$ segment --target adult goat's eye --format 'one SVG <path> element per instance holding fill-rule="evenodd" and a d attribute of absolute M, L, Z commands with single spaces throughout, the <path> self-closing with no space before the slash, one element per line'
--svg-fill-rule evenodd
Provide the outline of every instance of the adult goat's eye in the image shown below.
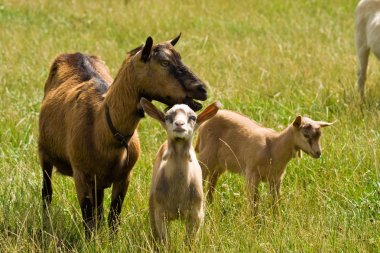
<path fill-rule="evenodd" d="M 162 60 L 160 63 L 161 66 L 165 67 L 169 66 L 169 61 L 165 60 Z"/>
<path fill-rule="evenodd" d="M 307 134 L 303 134 L 305 138 L 309 139 L 311 137 Z"/>

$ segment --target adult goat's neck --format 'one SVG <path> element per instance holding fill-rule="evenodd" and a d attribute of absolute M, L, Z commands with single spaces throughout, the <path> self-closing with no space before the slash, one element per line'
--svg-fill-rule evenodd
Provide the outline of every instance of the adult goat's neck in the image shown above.
<path fill-rule="evenodd" d="M 141 118 L 138 107 L 140 97 L 138 88 L 138 84 L 135 76 L 133 62 L 131 56 L 125 60 L 114 81 L 106 95 L 103 106 L 103 117 L 105 120 L 105 107 L 108 106 L 109 110 L 109 114 L 113 125 L 117 130 L 117 131 L 126 136 L 133 134 Z M 110 129 L 107 130 L 111 133 Z M 109 128 L 108 123 L 107 126 Z"/>

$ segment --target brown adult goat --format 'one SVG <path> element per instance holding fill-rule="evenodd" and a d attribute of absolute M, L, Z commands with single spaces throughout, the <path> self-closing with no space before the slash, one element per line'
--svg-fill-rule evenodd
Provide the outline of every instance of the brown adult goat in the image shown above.
<path fill-rule="evenodd" d="M 42 195 L 44 210 L 51 203 L 52 197 L 51 181 L 53 165 L 60 173 L 74 178 L 77 195 L 82 213 L 86 235 L 90 235 L 96 224 L 103 216 L 103 201 L 104 189 L 112 186 L 112 198 L 108 220 L 109 226 L 113 229 L 117 228 L 122 205 L 130 180 L 130 173 L 140 153 L 140 146 L 136 128 L 141 118 L 144 114 L 139 102 L 141 97 L 162 102 L 169 106 L 179 103 L 185 103 L 195 110 L 199 110 L 202 106 L 192 99 L 204 100 L 208 97 L 204 84 L 182 62 L 180 56 L 173 47 L 179 39 L 180 35 L 171 41 L 154 45 L 151 37 L 147 38 L 145 45 L 137 48 L 128 53 L 114 81 L 109 74 L 108 69 L 101 60 L 94 56 L 87 56 L 80 53 L 70 54 L 63 54 L 57 57 L 51 67 L 49 76 L 45 85 L 45 93 L 41 108 L 39 124 L 40 131 L 39 144 L 39 152 L 43 173 L 43 184 Z"/>

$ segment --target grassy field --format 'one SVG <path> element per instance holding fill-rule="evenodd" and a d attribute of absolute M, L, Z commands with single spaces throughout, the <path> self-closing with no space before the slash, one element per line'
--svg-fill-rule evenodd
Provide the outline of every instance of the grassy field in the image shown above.
<path fill-rule="evenodd" d="M 262 203 L 257 221 L 250 215 L 243 180 L 239 175 L 224 174 L 218 184 L 215 203 L 207 207 L 205 221 L 193 250 L 200 252 L 380 252 L 380 63 L 371 56 L 366 90 L 367 94 L 365 103 L 360 102 L 356 89 L 356 60 L 354 42 L 354 11 L 357 0 L 315 0 L 229 1 L 225 0 L 159 1 L 148 0 L 114 1 L 4 1 L 0 1 L 0 252 L 76 251 L 81 252 L 143 252 L 152 250 L 148 213 L 148 194 L 154 154 L 166 136 L 158 123 L 149 118 L 143 120 L 139 126 L 143 154 L 134 169 L 132 180 L 123 208 L 121 227 L 117 238 L 109 238 L 107 226 L 102 226 L 94 241 L 84 241 L 80 212 L 72 179 L 54 173 L 53 181 L 54 192 L 51 213 L 52 230 L 42 231 L 41 200 L 40 196 L 42 180 L 37 151 L 39 109 L 50 64 L 58 53 L 78 51 L 102 56 L 114 77 L 128 51 L 143 43 L 150 34 L 156 42 L 171 39 L 182 30 L 183 36 L 176 47 L 183 59 L 210 87 L 210 98 L 206 103 L 219 100 L 229 109 L 241 112 L 266 126 L 280 130 L 292 121 L 298 113 L 318 120 L 337 121 L 334 126 L 326 129 L 322 138 L 323 154 L 321 159 L 316 160 L 307 156 L 289 163 L 283 187 L 283 200 L 280 217 L 272 217 L 267 187 L 262 185 Z M 188 250 L 184 244 L 185 230 L 181 223 L 175 222 L 172 226 L 172 251 L 183 252 Z M 111 190 L 106 190 L 105 207 L 109 206 Z"/>

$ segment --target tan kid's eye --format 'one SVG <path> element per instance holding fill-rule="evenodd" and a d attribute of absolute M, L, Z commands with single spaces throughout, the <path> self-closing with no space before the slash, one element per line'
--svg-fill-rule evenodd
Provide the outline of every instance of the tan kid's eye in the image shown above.
<path fill-rule="evenodd" d="M 160 65 L 164 67 L 167 67 L 169 65 L 169 61 L 165 60 L 164 60 L 160 62 Z"/>

